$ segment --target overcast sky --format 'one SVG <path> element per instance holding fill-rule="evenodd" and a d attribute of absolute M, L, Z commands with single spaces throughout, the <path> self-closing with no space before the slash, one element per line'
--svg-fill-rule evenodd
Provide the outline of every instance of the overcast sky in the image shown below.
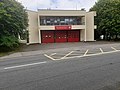
<path fill-rule="evenodd" d="M 30 10 L 32 10 L 36 11 L 38 9 L 49 9 L 47 8 L 56 9 L 62 9 L 71 10 L 69 9 L 73 10 L 77 10 L 75 9 L 80 10 L 82 8 L 84 8 L 88 11 L 90 8 L 91 7 L 94 5 L 97 0 L 16 0 L 20 2 L 25 6 L 23 7 L 25 7 Z"/>

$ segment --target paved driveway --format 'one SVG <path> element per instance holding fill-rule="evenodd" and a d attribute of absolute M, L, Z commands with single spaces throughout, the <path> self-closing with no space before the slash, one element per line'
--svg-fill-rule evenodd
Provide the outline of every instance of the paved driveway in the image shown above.
<path fill-rule="evenodd" d="M 66 48 L 70 48 L 84 46 L 82 47 L 92 45 L 97 45 L 110 44 L 115 44 L 116 42 L 100 41 L 95 41 L 97 42 L 78 42 L 64 43 L 53 43 L 39 44 L 35 44 L 26 46 L 26 45 L 22 47 L 24 48 L 20 51 L 25 51 L 23 52 L 30 51 L 43 50 L 53 49 Z"/>
<path fill-rule="evenodd" d="M 96 45 L 84 46 L 73 48 L 66 49 L 52 52 L 45 53 L 44 56 L 45 56 L 51 60 L 62 60 L 66 59 L 75 58 L 87 57 L 90 56 L 88 57 L 92 56 L 105 54 L 117 52 L 120 52 L 120 44 L 105 44 L 107 45 L 104 44 L 102 45 Z"/>
<path fill-rule="evenodd" d="M 52 60 L 56 59 L 54 60 L 61 59 L 65 59 L 69 57 L 69 58 L 73 57 L 71 58 L 76 57 L 80 57 L 87 56 L 93 54 L 104 54 L 110 52 L 115 52 L 120 50 L 120 46 L 119 42 L 115 43 L 117 42 L 108 42 L 102 41 L 98 41 L 96 42 L 84 42 L 68 43 L 57 43 L 41 44 L 36 44 L 27 46 L 23 46 L 21 50 L 22 51 L 17 53 L 11 54 L 9 55 L 4 57 L 0 57 L 0 59 L 9 58 L 17 57 L 30 56 L 39 55 L 41 54 L 50 59 Z"/>

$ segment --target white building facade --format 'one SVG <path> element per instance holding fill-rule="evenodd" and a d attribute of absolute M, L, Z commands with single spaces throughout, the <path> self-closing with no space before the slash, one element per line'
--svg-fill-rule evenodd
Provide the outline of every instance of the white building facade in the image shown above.
<path fill-rule="evenodd" d="M 97 27 L 94 24 L 94 16 L 96 16 L 96 11 L 88 12 L 81 10 L 38 10 L 37 12 L 33 11 L 27 11 L 28 13 L 29 24 L 28 28 L 29 36 L 29 44 L 38 43 L 49 43 L 72 42 L 89 41 L 95 41 L 94 38 L 94 29 Z"/>

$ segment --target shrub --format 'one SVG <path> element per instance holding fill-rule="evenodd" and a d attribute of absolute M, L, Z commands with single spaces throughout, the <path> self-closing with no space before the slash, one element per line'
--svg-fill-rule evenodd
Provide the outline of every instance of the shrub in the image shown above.
<path fill-rule="evenodd" d="M 4 36 L 0 37 L 0 52 L 4 52 L 11 51 L 18 47 L 19 46 L 19 42 L 18 39 L 12 36 Z"/>

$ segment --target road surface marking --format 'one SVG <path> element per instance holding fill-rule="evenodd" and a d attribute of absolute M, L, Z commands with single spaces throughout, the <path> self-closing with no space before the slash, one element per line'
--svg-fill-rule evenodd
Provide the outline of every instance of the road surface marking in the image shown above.
<path fill-rule="evenodd" d="M 89 54 L 84 56 L 85 55 L 81 56 L 79 56 L 67 57 L 63 59 L 67 59 L 78 58 L 87 57 L 100 55 L 108 54 L 118 52 L 120 52 L 120 50 L 116 50 L 118 51 L 112 51 L 100 53 L 93 54 Z M 61 60 L 60 58 L 59 60 Z"/>
<path fill-rule="evenodd" d="M 59 59 L 55 59 L 47 55 L 45 56 L 49 58 L 49 59 L 56 60 L 62 60 L 66 59 L 79 58 L 91 56 L 102 55 L 111 53 L 120 52 L 120 50 L 113 51 L 105 52 L 100 48 L 99 48 L 101 52 L 99 53 L 91 54 L 87 54 L 89 50 L 90 49 L 86 50 L 86 53 L 85 51 L 84 55 L 75 56 L 67 57 L 68 56 L 74 52 L 75 51 L 71 51 L 71 52 L 67 54 L 63 57 Z"/>
<path fill-rule="evenodd" d="M 60 59 L 64 59 L 65 58 L 74 52 L 75 51 L 71 51 L 71 52 L 67 54 L 63 57 Z"/>
<path fill-rule="evenodd" d="M 102 49 L 103 48 L 99 48 L 102 54 L 103 53 L 104 53 Z"/>
<path fill-rule="evenodd" d="M 37 65 L 45 63 L 47 63 L 45 60 L 44 62 L 40 62 L 28 64 L 20 65 L 16 66 L 6 67 L 4 68 L 5 70 L 10 69 L 19 68 L 24 67 Z"/>
<path fill-rule="evenodd" d="M 87 52 L 88 54 L 89 49 L 87 50 L 86 51 L 83 56 L 86 56 Z"/>
<path fill-rule="evenodd" d="M 43 55 L 52 60 L 57 60 L 53 58 L 46 54 Z"/>
<path fill-rule="evenodd" d="M 118 50 L 113 47 L 110 47 L 115 51 L 116 51 Z"/>
<path fill-rule="evenodd" d="M 56 53 L 54 53 L 49 56 L 57 55 L 56 54 Z"/>

